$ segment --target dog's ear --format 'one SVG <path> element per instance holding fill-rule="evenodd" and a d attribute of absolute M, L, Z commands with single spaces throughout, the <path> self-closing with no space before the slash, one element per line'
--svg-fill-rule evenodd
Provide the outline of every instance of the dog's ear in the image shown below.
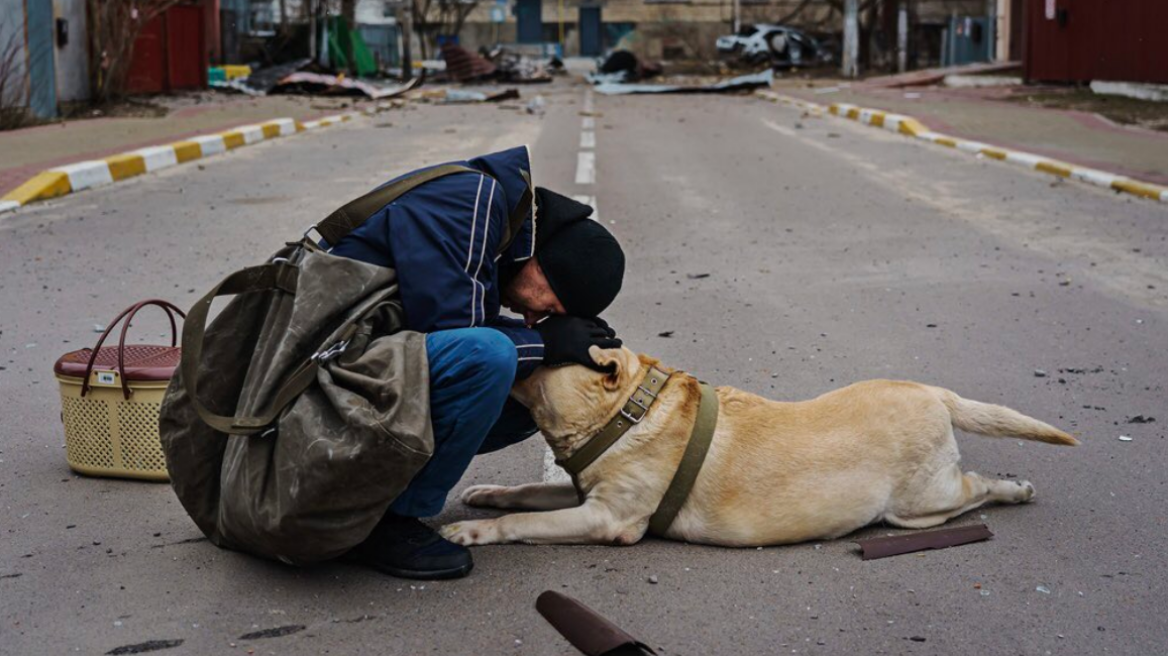
<path fill-rule="evenodd" d="M 620 378 L 624 368 L 624 353 L 621 348 L 609 349 L 601 349 L 596 345 L 589 347 L 589 354 L 595 363 L 604 369 L 605 376 L 603 383 L 606 390 L 613 391 L 620 388 Z"/>

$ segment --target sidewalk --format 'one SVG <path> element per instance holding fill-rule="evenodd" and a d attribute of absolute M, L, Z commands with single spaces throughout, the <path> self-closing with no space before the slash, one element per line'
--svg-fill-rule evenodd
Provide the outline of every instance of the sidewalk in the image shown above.
<path fill-rule="evenodd" d="M 75 120 L 0 133 L 0 196 L 19 186 L 43 170 L 84 160 L 98 159 L 140 148 L 172 142 L 203 134 L 218 132 L 242 125 L 284 117 L 307 121 L 332 113 L 353 102 L 351 98 L 322 98 L 284 95 L 255 98 L 240 96 L 203 96 L 211 100 L 194 104 L 191 99 L 183 97 L 160 99 L 161 102 L 178 104 L 176 108 L 164 117 L 98 118 Z"/>
<path fill-rule="evenodd" d="M 793 80 L 775 80 L 774 91 L 822 104 L 846 103 L 908 115 L 918 119 L 932 130 L 1001 147 L 1025 151 L 1158 184 L 1168 184 L 1168 133 L 1118 125 L 1096 114 L 1086 112 L 1035 107 L 1004 100 L 1011 88 L 954 89 L 934 87 L 893 89 L 866 87 L 860 83 L 828 93 L 816 93 L 814 89 L 834 86 L 839 83 L 825 80 Z"/>

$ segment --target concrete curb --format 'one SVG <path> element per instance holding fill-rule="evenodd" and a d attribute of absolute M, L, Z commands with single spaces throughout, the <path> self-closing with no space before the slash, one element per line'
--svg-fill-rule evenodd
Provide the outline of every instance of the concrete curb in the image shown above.
<path fill-rule="evenodd" d="M 351 120 L 358 113 L 345 113 L 302 123 L 290 118 L 280 118 L 262 123 L 242 126 L 216 134 L 201 136 L 161 146 L 148 147 L 97 160 L 79 162 L 43 171 L 0 198 L 0 213 L 14 210 L 31 202 L 48 199 L 126 179 L 268 140 L 315 130 Z"/>
<path fill-rule="evenodd" d="M 836 103 L 825 106 L 769 91 L 757 91 L 756 95 L 771 102 L 786 104 L 819 116 L 826 113 L 856 121 L 864 124 L 913 137 L 920 140 L 963 151 L 978 156 L 991 158 L 1060 177 L 1073 179 L 1116 191 L 1168 203 L 1168 188 L 1100 170 L 1083 167 L 1025 152 L 1002 148 L 974 141 L 965 140 L 929 130 L 924 124 L 912 117 L 846 103 Z"/>

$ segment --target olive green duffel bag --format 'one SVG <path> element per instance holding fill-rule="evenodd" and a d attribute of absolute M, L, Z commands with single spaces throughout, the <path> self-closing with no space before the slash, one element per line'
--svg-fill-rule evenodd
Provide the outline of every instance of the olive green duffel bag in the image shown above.
<path fill-rule="evenodd" d="M 169 387 L 161 409 L 160 432 L 171 483 L 185 509 L 214 544 L 300 565 L 337 557 L 362 541 L 433 453 L 429 406 L 429 377 L 424 334 L 404 330 L 395 270 L 327 254 L 307 239 L 282 249 L 266 264 L 241 270 L 225 279 L 191 308 L 184 326 L 181 365 Z M 346 205 L 316 227 L 328 242 L 335 244 L 370 215 L 419 183 L 467 169 L 445 165 L 403 179 Z M 208 327 L 207 318 L 214 298 L 234 296 Z"/>

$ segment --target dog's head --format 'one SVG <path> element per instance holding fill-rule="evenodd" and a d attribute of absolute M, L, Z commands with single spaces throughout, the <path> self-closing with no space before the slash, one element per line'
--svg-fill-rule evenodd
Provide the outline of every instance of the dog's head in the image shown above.
<path fill-rule="evenodd" d="M 626 347 L 604 350 L 594 346 L 588 351 L 596 363 L 607 368 L 608 372 L 600 372 L 581 365 L 554 367 L 540 367 L 526 379 L 518 382 L 512 387 L 512 396 L 529 409 L 536 423 L 549 441 L 570 449 L 578 439 L 582 439 L 598 432 L 626 399 L 645 365 L 639 357 Z"/>

